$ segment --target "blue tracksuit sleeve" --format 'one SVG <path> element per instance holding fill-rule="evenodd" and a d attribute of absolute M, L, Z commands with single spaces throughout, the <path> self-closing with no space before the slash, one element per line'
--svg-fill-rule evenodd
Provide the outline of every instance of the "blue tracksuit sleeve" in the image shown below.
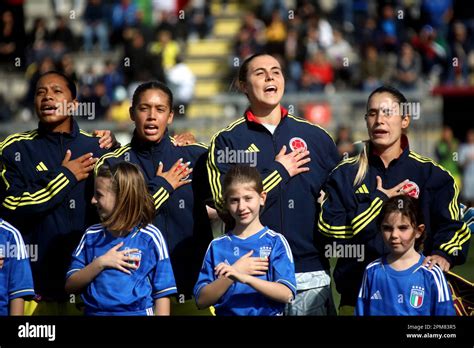
<path fill-rule="evenodd" d="M 71 260 L 72 260 L 69 268 L 66 274 L 66 278 L 68 278 L 73 274 L 78 271 L 84 268 L 88 263 L 86 255 L 86 244 L 87 232 L 89 229 L 84 234 L 81 239 L 78 245 L 72 254 Z"/>
<path fill-rule="evenodd" d="M 455 316 L 456 313 L 452 299 L 451 293 L 445 277 L 441 269 L 436 265 L 430 273 L 433 277 L 430 277 L 431 302 L 433 307 L 431 310 L 432 315 L 439 316 Z"/>
<path fill-rule="evenodd" d="M 325 198 L 322 204 L 318 223 L 318 227 L 321 233 L 328 237 L 344 239 L 352 238 L 364 229 L 373 224 L 380 211 L 383 204 L 388 197 L 378 189 L 369 194 L 369 199 L 365 201 L 358 201 L 355 196 L 355 189 L 352 183 L 352 179 L 346 168 L 352 164 L 344 164 L 340 167 L 335 169 L 330 175 L 324 189 L 325 194 Z"/>
<path fill-rule="evenodd" d="M 369 276 L 367 268 L 364 272 L 363 280 L 361 286 L 357 300 L 355 310 L 355 315 L 358 316 L 363 316 L 370 315 L 369 306 L 370 301 L 369 297 L 370 295 Z"/>
<path fill-rule="evenodd" d="M 18 214 L 38 214 L 43 213 L 61 204 L 77 183 L 75 176 L 67 168 L 63 166 L 41 173 L 35 180 L 25 181 L 24 176 L 21 175 L 20 168 L 15 165 L 15 159 L 4 153 L 0 155 L 1 174 L 0 187 L 0 197 L 2 206 L 8 211 Z"/>
<path fill-rule="evenodd" d="M 434 168 L 438 172 L 430 179 L 433 183 L 431 195 L 437 198 L 432 201 L 431 210 L 431 216 L 434 220 L 434 224 L 432 225 L 433 247 L 432 253 L 445 257 L 453 265 L 463 264 L 466 260 L 471 234 L 467 224 L 460 220 L 460 211 L 458 198 L 459 194 L 459 190 L 452 177 L 445 172 Z"/>
<path fill-rule="evenodd" d="M 198 279 L 195 285 L 193 293 L 196 301 L 199 297 L 201 290 L 207 285 L 211 283 L 215 280 L 214 271 L 214 267 L 218 265 L 213 265 L 212 250 L 212 241 L 205 255 L 201 269 L 199 274 Z"/>
<path fill-rule="evenodd" d="M 273 281 L 283 284 L 289 288 L 292 292 L 294 299 L 296 295 L 296 287 L 295 270 L 293 258 L 289 245 L 287 241 L 282 234 L 278 234 L 274 248 L 271 255 L 271 265 L 273 273 Z"/>
<path fill-rule="evenodd" d="M 156 234 L 158 237 L 157 241 L 150 241 L 150 248 L 153 248 L 153 257 L 155 258 L 156 266 L 151 275 L 151 282 L 153 290 L 152 295 L 153 299 L 157 299 L 177 293 L 177 288 L 166 243 L 161 233 L 156 229 Z"/>
<path fill-rule="evenodd" d="M 10 301 L 16 298 L 32 297 L 35 295 L 32 275 L 29 258 L 21 235 L 18 230 L 14 229 L 15 232 L 10 235 L 9 241 L 10 245 L 15 245 L 17 253 L 15 256 L 11 256 L 8 261 L 11 263 L 8 268 L 9 272 L 8 297 Z"/>

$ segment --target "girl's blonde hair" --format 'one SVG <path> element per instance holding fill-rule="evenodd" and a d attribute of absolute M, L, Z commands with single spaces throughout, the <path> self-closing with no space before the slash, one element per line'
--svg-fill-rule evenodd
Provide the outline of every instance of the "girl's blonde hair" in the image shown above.
<path fill-rule="evenodd" d="M 150 195 L 143 175 L 140 169 L 134 164 L 127 162 L 121 162 L 111 167 L 101 166 L 96 176 L 111 179 L 111 189 L 116 195 L 116 203 L 112 213 L 102 224 L 108 229 L 114 231 L 129 231 L 138 225 L 145 226 L 153 221 L 155 210 L 153 201 Z"/>
<path fill-rule="evenodd" d="M 363 148 L 361 152 L 357 157 L 357 161 L 353 164 L 358 166 L 358 170 L 355 178 L 353 182 L 353 186 L 355 187 L 361 184 L 367 174 L 368 170 L 368 156 L 370 140 L 365 140 Z M 381 86 L 374 90 L 369 96 L 367 102 L 367 109 L 370 102 L 371 97 L 376 94 L 381 93 L 388 93 L 392 95 L 396 99 L 398 103 L 406 103 L 407 101 L 406 97 L 397 89 L 393 87 L 389 86 Z M 402 118 L 409 116 L 405 114 L 401 115 Z M 405 110 L 405 108 L 399 108 L 399 110 Z M 406 132 L 404 129 L 404 135 Z"/>

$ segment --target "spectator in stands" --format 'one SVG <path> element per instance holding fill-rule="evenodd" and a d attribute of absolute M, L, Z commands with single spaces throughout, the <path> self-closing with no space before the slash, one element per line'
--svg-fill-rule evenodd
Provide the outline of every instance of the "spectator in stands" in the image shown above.
<path fill-rule="evenodd" d="M 339 125 L 337 129 L 336 139 L 335 142 L 342 161 L 350 157 L 357 155 L 357 149 L 354 143 L 352 136 L 350 127 L 343 125 Z"/>
<path fill-rule="evenodd" d="M 344 37 L 342 31 L 338 30 L 334 30 L 333 33 L 334 37 L 334 41 L 332 45 L 327 49 L 327 55 L 330 62 L 334 69 L 335 75 L 337 82 L 341 82 L 343 84 L 347 84 L 350 82 L 352 73 L 351 74 L 351 69 L 354 64 L 356 58 L 352 48 L 348 41 Z"/>
<path fill-rule="evenodd" d="M 423 0 L 420 9 L 421 17 L 421 21 L 433 27 L 441 36 L 446 37 L 448 33 L 448 25 L 452 19 L 453 11 L 453 0 Z"/>
<path fill-rule="evenodd" d="M 21 53 L 22 48 L 22 44 L 20 34 L 14 20 L 14 17 L 11 11 L 6 11 L 1 14 L 0 33 L 0 65 L 12 71 L 15 67 L 15 58 L 19 57 Z"/>
<path fill-rule="evenodd" d="M 65 52 L 69 50 L 76 50 L 75 38 L 72 31 L 69 27 L 66 18 L 59 15 L 56 19 L 57 23 L 56 28 L 51 34 L 51 42 L 53 51 L 56 52 L 57 57 L 61 55 L 61 53 Z"/>
<path fill-rule="evenodd" d="M 333 41 L 333 32 L 332 27 L 328 21 L 317 14 L 313 14 L 309 19 L 308 27 L 318 30 L 318 43 L 321 48 L 326 49 L 332 45 Z"/>
<path fill-rule="evenodd" d="M 136 23 L 136 16 L 137 8 L 135 4 L 130 0 L 121 0 L 118 4 L 114 5 L 112 9 L 112 33 L 111 40 L 112 44 L 116 44 L 121 42 L 123 34 L 123 30 L 127 27 L 133 27 Z"/>
<path fill-rule="evenodd" d="M 358 44 L 362 47 L 364 47 L 370 44 L 374 45 L 378 40 L 377 23 L 376 19 L 373 17 L 367 17 L 364 22 L 362 29 L 360 31 L 360 36 L 358 36 L 358 41 L 357 39 Z"/>
<path fill-rule="evenodd" d="M 179 44 L 173 40 L 171 32 L 167 30 L 163 30 L 157 33 L 157 40 L 151 44 L 150 49 L 151 54 L 156 55 L 161 55 L 162 59 L 162 65 L 165 72 L 176 64 L 176 60 L 181 50 Z"/>
<path fill-rule="evenodd" d="M 211 13 L 210 9 L 210 5 L 208 1 L 202 0 L 192 0 L 188 3 L 187 12 L 189 15 L 185 17 L 187 20 L 188 34 L 188 38 L 193 39 L 199 38 L 203 39 L 209 35 L 213 27 L 214 19 Z"/>
<path fill-rule="evenodd" d="M 436 158 L 439 164 L 449 171 L 453 177 L 458 187 L 461 187 L 460 171 L 458 165 L 458 153 L 459 141 L 454 136 L 451 127 L 444 125 L 442 129 L 441 138 L 437 143 L 435 149 Z"/>
<path fill-rule="evenodd" d="M 382 85 L 386 78 L 387 72 L 387 67 L 385 61 L 379 54 L 376 47 L 373 45 L 369 45 L 365 48 L 364 57 L 362 60 L 360 68 L 361 74 L 361 86 L 364 91 L 369 91 L 374 89 L 378 86 Z"/>
<path fill-rule="evenodd" d="M 112 121 L 119 124 L 119 126 L 124 128 L 128 128 L 129 123 L 130 119 L 129 111 L 131 104 L 128 97 L 126 89 L 122 86 L 117 86 L 114 91 L 113 101 L 108 110 L 106 116 L 107 120 Z"/>
<path fill-rule="evenodd" d="M 119 70 L 116 63 L 111 60 L 106 60 L 105 63 L 104 72 L 102 78 L 106 88 L 106 93 L 109 100 L 113 100 L 115 91 L 118 86 L 122 86 L 124 83 L 124 77 L 122 71 Z"/>
<path fill-rule="evenodd" d="M 382 18 L 379 24 L 380 35 L 381 43 L 381 48 L 386 52 L 397 52 L 398 46 L 398 40 L 397 25 L 395 17 L 395 12 L 393 6 L 389 4 L 385 4 L 382 9 Z"/>
<path fill-rule="evenodd" d="M 285 66 L 287 67 L 286 76 L 286 90 L 289 92 L 296 92 L 299 88 L 302 72 L 302 62 L 304 62 L 304 52 L 299 34 L 297 28 L 291 27 L 288 31 L 287 37 L 285 41 L 284 52 Z"/>
<path fill-rule="evenodd" d="M 0 122 L 6 122 L 11 121 L 12 117 L 12 113 L 10 107 L 2 94 L 0 94 Z"/>
<path fill-rule="evenodd" d="M 89 53 L 93 48 L 94 38 L 97 38 L 98 46 L 101 52 L 105 52 L 109 50 L 109 37 L 107 22 L 107 14 L 105 4 L 100 0 L 88 0 L 83 16 L 84 20 L 84 30 L 83 34 L 84 40 L 84 50 Z"/>
<path fill-rule="evenodd" d="M 394 75 L 394 79 L 398 87 L 403 90 L 410 90 L 415 89 L 420 78 L 421 72 L 421 59 L 418 54 L 409 43 L 406 42 L 402 44 L 400 52 L 397 61 L 396 70 Z"/>
<path fill-rule="evenodd" d="M 461 192 L 462 196 L 465 201 L 464 203 L 468 206 L 474 206 L 474 128 L 472 128 L 467 131 L 466 142 L 461 145 L 459 149 L 459 163 L 463 170 L 463 186 Z"/>
<path fill-rule="evenodd" d="M 270 54 L 277 54 L 282 52 L 284 48 L 284 44 L 286 37 L 287 33 L 286 28 L 286 24 L 278 10 L 274 10 L 272 14 L 271 20 L 266 29 L 266 51 Z"/>
<path fill-rule="evenodd" d="M 259 50 L 264 46 L 266 38 L 265 37 L 265 24 L 261 20 L 256 17 L 255 13 L 251 11 L 247 11 L 244 15 L 242 21 L 243 22 L 240 31 L 247 31 L 251 38 L 251 40 L 255 41 L 257 45 Z"/>
<path fill-rule="evenodd" d="M 67 54 L 63 55 L 59 63 L 59 70 L 65 75 L 74 81 L 77 81 L 78 79 L 77 75 L 75 70 L 74 61 L 71 54 Z"/>
<path fill-rule="evenodd" d="M 261 13 L 261 17 L 264 21 L 269 22 L 274 16 L 276 10 L 281 18 L 285 18 L 286 17 L 288 12 L 287 11 L 286 5 L 284 0 L 265 0 L 267 1 L 262 1 Z"/>
<path fill-rule="evenodd" d="M 469 74 L 468 57 L 472 50 L 472 40 L 468 39 L 466 27 L 463 23 L 457 21 L 453 23 L 452 29 L 453 33 L 452 34 L 453 38 L 450 41 L 450 56 L 448 67 L 448 83 L 453 83 L 457 85 L 462 85 L 466 84 Z"/>
<path fill-rule="evenodd" d="M 150 54 L 147 48 L 142 33 L 137 32 L 132 39 L 131 44 L 126 46 L 124 61 L 125 61 L 124 68 L 125 80 L 127 85 L 133 82 L 147 81 L 153 78 L 153 72 L 154 66 L 160 65 L 159 60 L 155 60 Z"/>
<path fill-rule="evenodd" d="M 312 54 L 309 60 L 304 63 L 304 71 L 302 77 L 301 83 L 303 88 L 307 91 L 315 92 L 323 90 L 325 86 L 332 83 L 334 79 L 334 72 L 332 67 L 328 60 L 324 51 L 320 50 Z"/>
<path fill-rule="evenodd" d="M 422 58 L 422 70 L 423 74 L 428 75 L 433 74 L 438 76 L 441 72 L 440 70 L 446 58 L 446 51 L 443 46 L 436 41 L 437 33 L 435 29 L 428 25 L 423 26 L 418 35 L 414 36 L 411 42 L 413 46 L 420 54 Z M 433 70 L 436 65 L 438 67 Z"/>
<path fill-rule="evenodd" d="M 40 61 L 47 54 L 50 37 L 50 34 L 46 25 L 46 21 L 43 17 L 39 17 L 34 20 L 33 26 L 31 30 L 27 35 L 27 42 L 28 54 L 27 59 L 32 59 L 27 63 L 31 63 L 34 61 Z"/>
<path fill-rule="evenodd" d="M 166 80 L 169 87 L 173 93 L 175 99 L 174 106 L 174 113 L 175 117 L 181 117 L 185 115 L 188 106 L 194 96 L 196 77 L 189 67 L 185 64 L 182 57 L 178 56 L 176 65 L 174 66 L 166 72 Z"/>
<path fill-rule="evenodd" d="M 243 60 L 247 57 L 261 50 L 261 48 L 258 44 L 254 37 L 252 36 L 250 31 L 243 28 L 237 33 L 236 41 L 235 41 L 233 50 L 234 52 L 234 57 L 237 57 Z M 234 65 L 233 59 L 231 64 Z"/>

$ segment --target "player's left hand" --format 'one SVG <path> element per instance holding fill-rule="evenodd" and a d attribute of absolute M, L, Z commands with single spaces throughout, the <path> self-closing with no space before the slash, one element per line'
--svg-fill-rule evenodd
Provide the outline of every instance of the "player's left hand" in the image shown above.
<path fill-rule="evenodd" d="M 100 137 L 99 142 L 99 147 L 102 148 L 109 149 L 113 147 L 118 147 L 121 145 L 117 141 L 113 133 L 109 130 L 93 130 L 93 135 L 97 137 Z"/>
<path fill-rule="evenodd" d="M 4 257 L 0 257 L 0 269 L 2 269 L 4 264 Z"/>
<path fill-rule="evenodd" d="M 423 262 L 422 266 L 427 266 L 430 270 L 435 266 L 433 265 L 438 265 L 442 270 L 444 272 L 448 272 L 450 268 L 450 264 L 448 260 L 445 258 L 439 255 L 430 255 L 432 256 L 427 256 Z"/>
<path fill-rule="evenodd" d="M 234 281 L 243 282 L 244 279 L 243 279 L 245 275 L 236 270 L 234 267 L 224 262 L 220 262 L 215 268 L 215 273 L 217 278 L 225 278 L 230 279 Z"/>
<path fill-rule="evenodd" d="M 184 133 L 178 134 L 174 136 L 174 137 L 175 146 L 179 146 L 178 147 L 196 143 L 196 140 L 194 136 L 191 132 L 186 132 Z"/>

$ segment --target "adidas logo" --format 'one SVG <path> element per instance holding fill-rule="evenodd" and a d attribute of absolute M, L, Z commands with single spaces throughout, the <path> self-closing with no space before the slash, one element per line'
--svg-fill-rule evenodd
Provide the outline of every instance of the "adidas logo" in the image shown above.
<path fill-rule="evenodd" d="M 382 297 L 378 289 L 371 297 L 371 299 L 378 300 L 382 300 Z"/>
<path fill-rule="evenodd" d="M 36 166 L 36 170 L 39 171 L 47 171 L 48 169 L 43 162 L 41 162 Z"/>
<path fill-rule="evenodd" d="M 369 192 L 365 184 L 363 184 L 363 185 L 359 187 L 356 191 L 357 194 L 368 194 Z"/>
<path fill-rule="evenodd" d="M 247 152 L 258 152 L 260 151 L 256 145 L 252 143 L 248 148 L 246 151 Z"/>

